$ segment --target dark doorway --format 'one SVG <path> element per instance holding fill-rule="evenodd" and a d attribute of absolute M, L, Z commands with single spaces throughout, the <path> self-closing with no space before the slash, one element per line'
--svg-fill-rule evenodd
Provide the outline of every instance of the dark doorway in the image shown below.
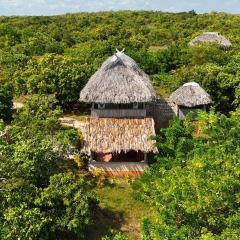
<path fill-rule="evenodd" d="M 144 153 L 140 151 L 130 151 L 126 152 L 122 151 L 119 153 L 113 153 L 109 152 L 105 153 L 98 153 L 94 154 L 94 157 L 97 161 L 102 162 L 140 162 L 144 160 Z"/>
<path fill-rule="evenodd" d="M 139 162 L 143 160 L 144 160 L 144 156 L 143 152 L 139 151 L 138 152 L 134 151 L 130 151 L 125 153 L 125 152 L 122 151 L 121 153 L 113 153 L 112 162 Z"/>

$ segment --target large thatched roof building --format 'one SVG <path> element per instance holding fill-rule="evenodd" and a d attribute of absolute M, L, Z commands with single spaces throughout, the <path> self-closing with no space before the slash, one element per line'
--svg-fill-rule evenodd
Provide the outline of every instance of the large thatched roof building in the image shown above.
<path fill-rule="evenodd" d="M 196 37 L 192 40 L 191 40 L 189 44 L 190 46 L 194 46 L 199 44 L 210 43 L 216 43 L 222 46 L 223 48 L 228 49 L 232 47 L 232 45 L 230 41 L 224 36 L 220 34 L 217 32 L 205 32 Z"/>
<path fill-rule="evenodd" d="M 192 111 L 198 109 L 205 109 L 206 105 L 209 105 L 212 101 L 210 96 L 198 83 L 194 82 L 188 82 L 190 83 L 186 83 L 171 94 L 169 100 L 178 106 L 177 114 L 180 118 L 184 118 L 186 114 L 190 111 Z"/>
<path fill-rule="evenodd" d="M 134 60 L 122 52 L 118 51 L 114 55 L 106 60 L 99 69 L 90 79 L 80 94 L 80 101 L 92 103 L 91 113 L 91 117 L 87 120 L 86 127 L 83 132 L 84 137 L 83 146 L 83 150 L 91 155 L 91 158 L 96 161 L 98 168 L 100 163 L 106 166 L 101 169 L 109 169 L 106 164 L 117 162 L 119 168 L 119 162 L 126 165 L 122 168 L 117 169 L 128 169 L 126 164 L 131 163 L 131 170 L 134 162 L 138 173 L 139 169 L 143 169 L 142 164 L 146 164 L 147 154 L 158 151 L 154 145 L 154 141 L 150 139 L 150 136 L 155 135 L 154 121 L 153 118 L 146 117 L 146 111 L 145 104 L 156 100 L 156 94 L 148 76 L 138 66 Z M 94 169 L 94 162 L 91 162 L 89 169 Z"/>
<path fill-rule="evenodd" d="M 125 104 L 137 102 L 145 103 L 146 102 L 151 102 L 155 100 L 156 94 L 148 76 L 144 71 L 140 69 L 135 61 L 131 58 L 122 52 L 119 51 L 111 57 L 110 57 L 103 63 L 101 67 L 90 79 L 86 85 L 83 89 L 80 94 L 80 101 L 92 103 L 104 103 Z"/>

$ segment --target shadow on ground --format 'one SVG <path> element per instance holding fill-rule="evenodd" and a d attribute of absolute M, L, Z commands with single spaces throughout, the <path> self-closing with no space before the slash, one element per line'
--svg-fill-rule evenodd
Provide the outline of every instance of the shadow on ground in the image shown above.
<path fill-rule="evenodd" d="M 94 223 L 87 228 L 86 235 L 86 240 L 99 240 L 104 236 L 105 236 L 110 233 L 111 230 L 120 231 L 122 224 L 123 226 L 124 220 L 123 213 L 121 212 L 112 211 L 111 209 L 105 208 L 104 209 L 100 208 L 99 208 L 96 213 L 94 219 Z"/>

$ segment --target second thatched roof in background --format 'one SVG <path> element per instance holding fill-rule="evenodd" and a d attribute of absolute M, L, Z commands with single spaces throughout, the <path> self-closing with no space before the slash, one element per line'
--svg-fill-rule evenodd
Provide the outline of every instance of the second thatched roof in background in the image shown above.
<path fill-rule="evenodd" d="M 148 75 L 144 73 L 144 71 L 140 69 L 135 61 L 131 58 L 122 52 L 117 51 L 117 53 L 111 57 L 106 60 L 101 67 L 90 79 L 86 85 L 83 89 L 80 94 L 80 101 L 94 103 L 105 103 L 124 104 L 142 102 L 142 103 L 155 101 L 156 97 L 156 93 L 151 83 Z"/>
<path fill-rule="evenodd" d="M 200 35 L 196 37 L 192 40 L 190 41 L 189 45 L 192 46 L 197 45 L 203 43 L 216 43 L 222 46 L 226 49 L 228 49 L 232 47 L 232 45 L 230 41 L 224 36 L 220 34 L 217 32 L 205 32 Z"/>
<path fill-rule="evenodd" d="M 210 104 L 212 101 L 210 96 L 199 84 L 194 82 L 190 82 L 185 84 L 179 88 L 171 94 L 169 100 L 175 104 L 179 106 L 191 107 L 195 107 L 197 106 Z"/>

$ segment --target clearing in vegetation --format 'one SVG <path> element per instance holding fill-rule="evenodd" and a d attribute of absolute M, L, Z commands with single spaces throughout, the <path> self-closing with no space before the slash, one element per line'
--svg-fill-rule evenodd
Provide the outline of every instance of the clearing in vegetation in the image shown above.
<path fill-rule="evenodd" d="M 134 198 L 134 194 L 131 185 L 131 178 L 125 177 L 108 177 L 107 182 L 100 186 L 96 187 L 96 191 L 99 201 L 100 208 L 96 215 L 94 224 L 88 228 L 87 235 L 87 239 L 95 240 L 100 239 L 107 234 L 112 230 L 117 232 L 121 232 L 129 238 L 129 239 L 134 240 L 140 239 L 140 227 L 141 219 L 146 216 L 153 218 L 153 212 L 149 205 L 138 200 Z"/>

